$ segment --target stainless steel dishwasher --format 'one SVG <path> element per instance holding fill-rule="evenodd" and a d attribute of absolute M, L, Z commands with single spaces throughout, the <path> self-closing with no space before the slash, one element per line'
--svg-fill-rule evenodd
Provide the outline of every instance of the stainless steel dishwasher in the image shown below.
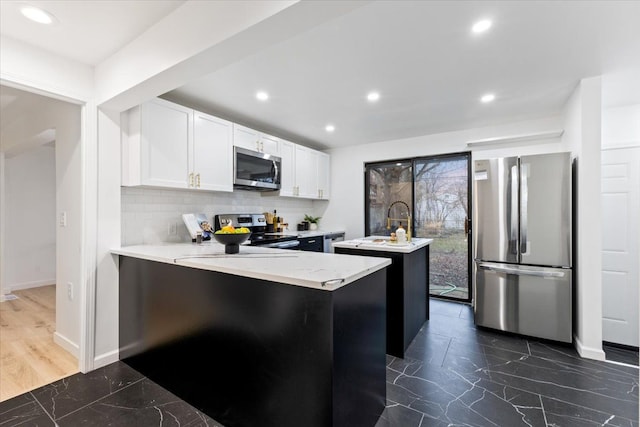
<path fill-rule="evenodd" d="M 324 235 L 324 253 L 334 253 L 334 250 L 331 243 L 344 241 L 345 237 L 345 232 L 331 232 Z"/>

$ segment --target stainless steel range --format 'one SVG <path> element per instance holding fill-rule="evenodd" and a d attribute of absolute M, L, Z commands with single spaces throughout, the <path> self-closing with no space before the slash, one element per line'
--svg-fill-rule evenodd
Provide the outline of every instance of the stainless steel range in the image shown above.
<path fill-rule="evenodd" d="M 222 214 L 214 216 L 214 227 L 216 231 L 232 222 L 234 227 L 248 227 L 252 232 L 249 245 L 254 246 L 259 246 L 283 249 L 297 249 L 300 243 L 296 236 L 280 233 L 272 233 L 266 232 L 267 228 L 267 222 L 264 214 Z"/>

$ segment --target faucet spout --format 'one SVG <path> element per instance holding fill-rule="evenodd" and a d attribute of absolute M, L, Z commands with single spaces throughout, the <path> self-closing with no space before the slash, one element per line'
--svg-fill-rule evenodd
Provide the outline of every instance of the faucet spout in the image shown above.
<path fill-rule="evenodd" d="M 391 221 L 394 220 L 401 221 L 404 219 L 398 218 L 391 218 L 391 210 L 393 206 L 397 204 L 401 204 L 405 206 L 407 210 L 407 219 L 406 217 L 407 225 L 407 241 L 410 242 L 411 240 L 411 211 L 408 204 L 403 201 L 395 201 L 388 207 L 387 218 L 387 229 L 391 229 Z"/>

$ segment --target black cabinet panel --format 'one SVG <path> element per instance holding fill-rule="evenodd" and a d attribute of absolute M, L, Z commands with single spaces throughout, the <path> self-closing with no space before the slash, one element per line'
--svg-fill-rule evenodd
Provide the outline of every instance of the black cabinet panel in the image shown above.
<path fill-rule="evenodd" d="M 127 364 L 226 426 L 373 426 L 384 408 L 386 396 L 385 374 L 386 312 L 386 272 L 382 270 L 332 292 L 120 256 L 120 357 Z"/>
<path fill-rule="evenodd" d="M 388 252 L 368 250 L 359 248 L 335 248 L 335 253 L 390 258 L 393 263 L 387 269 L 387 354 L 403 358 L 406 350 L 424 323 L 429 317 L 428 281 L 429 273 L 429 245 L 409 253 Z"/>
<path fill-rule="evenodd" d="M 300 242 L 298 249 L 301 250 L 306 251 L 323 252 L 324 248 L 323 236 L 318 236 L 314 237 L 310 237 L 298 238 Z"/>

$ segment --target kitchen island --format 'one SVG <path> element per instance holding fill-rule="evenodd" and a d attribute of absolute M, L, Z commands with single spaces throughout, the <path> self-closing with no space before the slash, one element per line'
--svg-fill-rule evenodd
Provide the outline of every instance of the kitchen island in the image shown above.
<path fill-rule="evenodd" d="M 373 426 L 384 409 L 386 398 L 385 370 L 386 310 L 386 268 L 391 261 L 377 258 L 294 251 L 242 246 L 239 254 L 225 255 L 223 246 L 216 243 L 132 246 L 113 250 L 120 258 L 119 313 L 120 329 L 120 359 L 226 426 Z"/>
<path fill-rule="evenodd" d="M 361 255 L 386 258 L 392 260 L 392 264 L 387 270 L 387 353 L 394 356 L 403 358 L 406 350 L 424 323 L 429 317 L 428 281 L 429 277 L 429 245 L 434 239 L 414 238 L 410 242 L 400 243 L 390 242 L 388 236 L 369 236 L 369 237 L 334 243 L 333 246 L 337 254 Z"/>

